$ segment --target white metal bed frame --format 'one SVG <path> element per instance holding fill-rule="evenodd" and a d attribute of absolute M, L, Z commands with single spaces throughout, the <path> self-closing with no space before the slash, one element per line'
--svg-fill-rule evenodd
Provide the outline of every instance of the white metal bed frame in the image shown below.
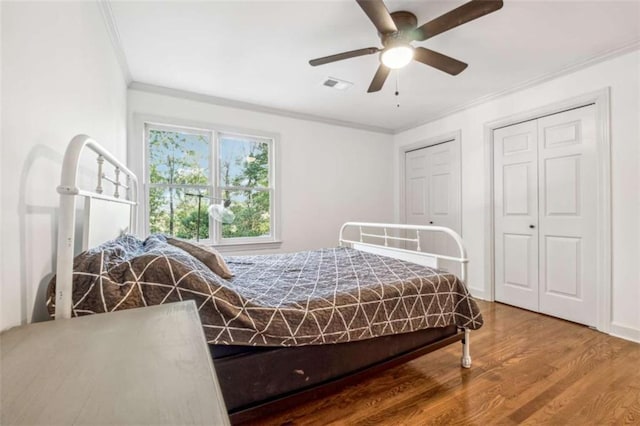
<path fill-rule="evenodd" d="M 60 185 L 56 188 L 60 196 L 60 207 L 58 233 L 55 319 L 67 319 L 71 317 L 73 307 L 72 296 L 72 283 L 76 218 L 76 196 L 85 197 L 85 213 L 83 227 L 83 251 L 125 232 L 136 233 L 138 185 L 137 177 L 128 168 L 94 140 L 86 135 L 77 135 L 70 142 L 64 156 Z M 339 235 L 339 244 L 363 251 L 387 256 L 438 269 L 440 259 L 459 263 L 461 267 L 461 280 L 466 283 L 468 258 L 461 237 L 454 231 L 446 227 L 360 222 L 348 222 L 342 225 Z M 459 257 L 423 252 L 420 243 L 422 232 L 439 232 L 448 235 L 457 245 Z M 94 191 L 79 188 L 78 175 L 81 155 L 85 148 L 97 154 L 97 185 Z M 100 216 L 98 239 L 92 239 L 88 234 L 99 207 L 91 207 L 96 201 L 111 203 L 108 214 Z M 464 328 L 462 364 L 465 368 L 471 367 L 469 329 Z M 357 241 L 345 238 L 345 231 L 350 228 L 357 228 L 359 236 Z M 103 181 L 109 182 L 114 188 L 113 196 L 104 195 Z M 415 244 L 415 250 L 391 246 L 389 244 L 397 241 L 406 244 Z M 120 220 L 111 214 L 116 205 L 123 206 L 125 214 L 120 214 Z M 105 161 L 113 167 L 114 178 L 104 172 Z M 413 234 L 416 238 L 395 236 L 400 231 Z M 366 240 L 382 240 L 384 245 L 367 242 Z M 120 193 L 121 189 L 126 190 L 123 199 Z M 125 175 L 125 182 L 121 182 L 121 175 Z M 382 230 L 377 234 L 368 230 Z"/>
<path fill-rule="evenodd" d="M 347 222 L 342 225 L 339 235 L 339 246 L 345 246 L 371 253 L 383 255 L 415 263 L 432 268 L 438 268 L 440 259 L 459 263 L 461 268 L 460 280 L 466 284 L 468 258 L 460 235 L 451 229 L 447 227 L 400 224 L 370 223 L 363 222 Z M 459 257 L 423 252 L 420 245 L 422 232 L 438 232 L 446 234 L 455 241 L 458 251 Z M 470 343 L 470 332 L 469 328 L 464 328 L 463 353 L 460 364 L 465 368 L 471 368 Z M 349 228 L 357 228 L 358 234 L 358 240 L 349 240 L 344 237 L 345 231 Z M 394 241 L 415 244 L 415 250 L 390 246 L 389 243 Z M 415 233 L 415 238 L 394 236 L 395 231 L 404 231 L 408 233 Z M 374 244 L 365 241 L 365 238 L 383 240 L 384 245 Z M 382 230 L 382 234 L 366 232 L 370 229 Z"/>
<path fill-rule="evenodd" d="M 89 136 L 80 134 L 74 137 L 70 142 L 65 153 L 62 166 L 61 183 L 57 188 L 60 198 L 60 207 L 58 221 L 58 231 L 56 277 L 55 319 L 69 319 L 72 313 L 72 283 L 76 219 L 76 196 L 85 197 L 85 211 L 83 227 L 83 249 L 87 249 L 94 243 L 89 234 L 91 227 L 91 211 L 99 211 L 100 202 L 116 203 L 122 207 L 119 211 L 125 213 L 106 218 L 99 225 L 101 235 L 109 235 L 113 238 L 124 232 L 136 233 L 138 184 L 137 177 L 127 167 Z M 78 177 L 81 155 L 86 147 L 97 155 L 97 184 L 95 190 L 86 190 L 79 187 Z M 114 188 L 112 196 L 104 194 L 103 181 L 109 182 Z M 105 161 L 113 167 L 113 178 L 103 171 Z M 121 199 L 121 188 L 125 193 Z M 120 178 L 124 174 L 124 183 Z"/>

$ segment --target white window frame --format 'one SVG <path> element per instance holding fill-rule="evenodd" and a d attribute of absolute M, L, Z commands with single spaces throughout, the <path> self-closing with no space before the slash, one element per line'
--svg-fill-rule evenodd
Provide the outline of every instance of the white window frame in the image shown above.
<path fill-rule="evenodd" d="M 151 185 L 149 173 L 150 160 L 148 142 L 148 132 L 150 128 L 171 131 L 183 131 L 195 134 L 206 134 L 210 139 L 209 153 L 210 157 L 210 171 L 208 191 L 214 197 L 221 197 L 224 188 L 220 186 L 219 164 L 218 164 L 220 145 L 219 138 L 221 134 L 258 139 L 269 144 L 269 187 L 250 188 L 250 190 L 264 190 L 270 192 L 270 235 L 257 237 L 222 238 L 222 227 L 217 221 L 209 220 L 209 238 L 205 240 L 201 239 L 199 243 L 214 245 L 224 252 L 230 252 L 263 249 L 276 249 L 281 246 L 279 213 L 279 175 L 277 165 L 279 134 L 255 130 L 243 129 L 220 125 L 202 123 L 185 120 L 134 114 L 134 134 L 131 139 L 135 142 L 130 144 L 129 157 L 132 168 L 141 179 L 143 189 L 140 193 L 139 228 L 145 235 L 149 235 L 149 196 L 150 188 L 166 185 Z M 191 188 L 198 185 L 171 185 L 176 188 L 182 186 Z M 203 199 L 205 208 L 210 200 Z M 245 190 L 243 186 L 234 190 Z M 141 136 L 141 140 L 135 136 Z"/>
<path fill-rule="evenodd" d="M 233 191 L 255 191 L 268 192 L 270 196 L 270 223 L 271 235 L 256 237 L 248 237 L 222 238 L 222 228 L 216 221 L 209 221 L 210 225 L 210 235 L 213 235 L 219 246 L 234 246 L 246 244 L 266 243 L 270 243 L 274 241 L 274 235 L 275 219 L 274 215 L 275 179 L 275 163 L 274 159 L 275 141 L 273 137 L 267 137 L 254 134 L 248 134 L 244 132 L 215 131 L 215 152 L 214 159 L 215 163 L 214 190 L 214 197 L 221 198 L 224 190 Z M 269 148 L 268 155 L 268 163 L 269 187 L 254 187 L 256 188 L 237 186 L 222 186 L 220 180 L 219 160 L 221 143 L 220 140 L 221 135 L 227 135 L 237 137 L 244 137 L 268 144 Z"/>

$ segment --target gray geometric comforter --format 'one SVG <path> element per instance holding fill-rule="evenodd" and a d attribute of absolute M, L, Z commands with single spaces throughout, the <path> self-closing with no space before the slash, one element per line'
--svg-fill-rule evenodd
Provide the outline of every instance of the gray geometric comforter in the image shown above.
<path fill-rule="evenodd" d="M 347 248 L 332 248 L 287 254 L 228 257 L 224 258 L 236 277 L 228 280 L 222 279 L 189 254 L 167 243 L 163 236 L 157 235 L 142 241 L 130 236 L 122 237 L 79 255 L 74 262 L 73 316 L 77 316 L 191 299 L 196 301 L 208 343 L 216 344 L 275 346 L 292 346 L 346 342 L 449 325 L 478 329 L 483 322 L 479 309 L 461 281 L 456 276 L 411 263 Z M 54 309 L 55 277 L 50 284 L 47 305 L 52 316 Z"/>

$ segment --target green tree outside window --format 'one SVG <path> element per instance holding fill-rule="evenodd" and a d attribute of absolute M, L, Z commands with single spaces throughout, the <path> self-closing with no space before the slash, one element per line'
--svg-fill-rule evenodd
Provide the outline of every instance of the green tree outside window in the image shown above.
<path fill-rule="evenodd" d="M 211 134 L 192 132 L 149 128 L 147 145 L 149 150 L 149 228 L 152 233 L 162 233 L 186 239 L 195 239 L 198 214 L 200 218 L 199 240 L 209 239 L 209 216 L 206 208 L 209 201 L 204 197 L 201 211 L 198 213 L 198 199 L 185 193 L 200 193 L 207 196 L 212 195 Z M 267 236 L 271 234 L 271 201 L 269 160 L 270 146 L 267 140 L 224 134 L 219 137 L 218 181 L 219 185 L 218 196 L 231 200 L 231 209 L 235 215 L 234 223 L 221 225 L 222 238 L 241 238 Z"/>

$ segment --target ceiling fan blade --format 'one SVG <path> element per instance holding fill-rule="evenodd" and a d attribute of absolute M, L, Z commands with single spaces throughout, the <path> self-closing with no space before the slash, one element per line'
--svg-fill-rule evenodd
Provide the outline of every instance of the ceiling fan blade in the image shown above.
<path fill-rule="evenodd" d="M 421 47 L 414 48 L 414 60 L 430 66 L 452 75 L 456 75 L 463 71 L 468 65 L 465 63 L 450 57 L 428 49 Z"/>
<path fill-rule="evenodd" d="M 324 57 L 311 60 L 308 62 L 312 66 L 316 66 L 342 60 L 370 54 L 377 53 L 380 49 L 373 47 L 368 48 L 360 49 L 341 53 Z"/>
<path fill-rule="evenodd" d="M 380 64 L 367 91 L 369 93 L 380 91 L 383 86 L 391 70 L 383 64 Z"/>
<path fill-rule="evenodd" d="M 398 30 L 388 10 L 382 0 L 356 0 L 357 2 L 375 26 L 379 33 L 384 34 L 397 32 Z"/>
<path fill-rule="evenodd" d="M 444 14 L 437 18 L 419 27 L 415 31 L 415 40 L 422 41 L 483 16 L 498 10 L 503 7 L 503 1 L 499 0 L 473 0 L 465 4 Z"/>

